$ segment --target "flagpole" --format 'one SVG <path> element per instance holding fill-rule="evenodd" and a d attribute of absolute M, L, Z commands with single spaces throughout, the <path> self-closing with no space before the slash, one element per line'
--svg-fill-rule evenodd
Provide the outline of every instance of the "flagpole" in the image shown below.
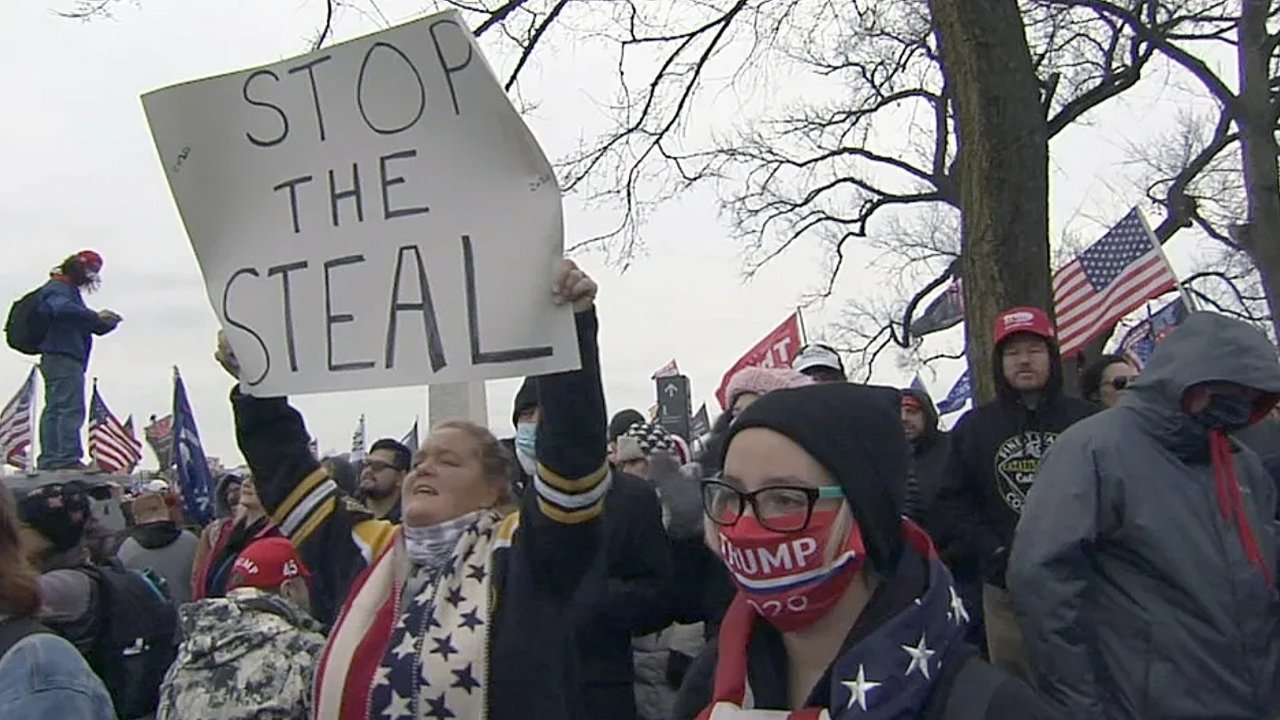
<path fill-rule="evenodd" d="M 36 366 L 33 366 L 29 373 L 27 382 L 31 384 L 31 400 L 28 410 L 28 426 L 31 430 L 31 437 L 24 469 L 27 474 L 34 474 L 36 469 L 36 452 L 37 422 L 36 403 L 38 387 L 42 384 L 35 382 Z"/>
<path fill-rule="evenodd" d="M 1176 280 L 1177 276 L 1159 240 L 1155 235 L 1145 215 L 1140 208 L 1136 207 L 1134 209 L 1150 241 L 1159 254 L 1162 260 Z M 1198 307 L 1193 297 L 1183 286 L 1181 281 L 1177 281 L 1176 285 L 1179 293 L 1189 312 L 1197 311 Z"/>
<path fill-rule="evenodd" d="M 803 312 L 801 307 L 797 307 L 796 311 L 802 344 L 807 345 L 808 341 L 806 329 L 803 317 Z"/>

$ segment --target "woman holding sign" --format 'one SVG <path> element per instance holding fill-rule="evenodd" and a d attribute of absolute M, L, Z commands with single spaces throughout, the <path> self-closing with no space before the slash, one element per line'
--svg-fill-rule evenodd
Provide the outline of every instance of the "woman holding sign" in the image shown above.
<path fill-rule="evenodd" d="M 294 541 L 312 572 L 316 613 L 333 627 L 315 680 L 314 717 L 325 720 L 462 718 L 551 720 L 579 717 L 571 609 L 604 592 L 604 570 L 599 516 L 608 484 L 606 421 L 596 338 L 595 283 L 570 261 L 563 262 L 553 282 L 555 300 L 574 306 L 583 369 L 537 378 L 541 420 L 538 428 L 539 474 L 515 513 L 503 511 L 511 501 L 508 483 L 510 458 L 489 430 L 467 422 L 442 423 L 427 438 L 402 486 L 403 526 L 372 519 L 368 510 L 344 496 L 313 458 L 302 419 L 284 398 L 255 398 L 233 392 L 238 441 L 258 483 L 258 491 L 274 522 Z M 223 337 L 217 359 L 234 375 L 240 368 Z"/>

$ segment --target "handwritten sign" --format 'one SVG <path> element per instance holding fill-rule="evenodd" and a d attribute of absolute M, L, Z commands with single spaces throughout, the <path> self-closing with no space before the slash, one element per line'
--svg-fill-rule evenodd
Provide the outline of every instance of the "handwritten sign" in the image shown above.
<path fill-rule="evenodd" d="M 258 396 L 465 381 L 556 372 L 580 367 L 571 310 L 551 304 L 552 271 L 564 251 L 561 193 L 547 159 L 500 86 L 473 37 L 455 13 L 449 11 L 280 63 L 169 87 L 143 96 L 143 104 L 165 173 L 201 269 L 212 304 L 242 365 L 244 390 Z"/>

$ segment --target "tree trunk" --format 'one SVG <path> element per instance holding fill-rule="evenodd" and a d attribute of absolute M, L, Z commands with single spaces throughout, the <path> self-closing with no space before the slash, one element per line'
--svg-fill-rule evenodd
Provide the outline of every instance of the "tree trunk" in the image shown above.
<path fill-rule="evenodd" d="M 1280 339 L 1280 209 L 1280 169 L 1277 165 L 1280 153 L 1275 137 L 1277 109 L 1273 106 L 1270 89 L 1270 60 L 1271 50 L 1266 23 L 1271 4 L 1270 0 L 1244 0 L 1238 24 L 1239 103 L 1235 111 L 1236 124 L 1239 129 L 1247 207 L 1247 220 L 1238 237 L 1259 270 L 1274 327 Z"/>
<path fill-rule="evenodd" d="M 955 110 L 959 140 L 958 155 L 963 225 L 961 265 L 965 298 L 967 353 L 976 403 L 994 398 L 995 389 L 992 359 L 994 320 L 1003 309 L 1023 305 L 1052 310 L 1049 277 L 1048 219 L 1048 144 L 1046 119 L 1017 0 L 929 0 L 940 45 L 945 75 Z"/>

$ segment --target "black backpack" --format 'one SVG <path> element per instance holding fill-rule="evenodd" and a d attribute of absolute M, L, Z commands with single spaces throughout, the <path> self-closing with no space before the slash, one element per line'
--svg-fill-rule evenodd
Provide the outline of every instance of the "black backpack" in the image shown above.
<path fill-rule="evenodd" d="M 177 607 L 169 594 L 166 580 L 149 569 L 130 570 L 113 560 L 107 565 L 81 568 L 95 583 L 97 590 L 97 627 L 87 659 L 108 690 L 118 717 L 124 720 L 146 717 L 158 708 L 160 686 L 167 671 L 176 658 L 179 632 Z"/>
<path fill-rule="evenodd" d="M 41 287 L 28 293 L 12 304 L 4 327 L 7 344 L 14 350 L 27 355 L 40 355 L 40 344 L 44 341 L 49 329 L 49 322 L 38 313 Z"/>

